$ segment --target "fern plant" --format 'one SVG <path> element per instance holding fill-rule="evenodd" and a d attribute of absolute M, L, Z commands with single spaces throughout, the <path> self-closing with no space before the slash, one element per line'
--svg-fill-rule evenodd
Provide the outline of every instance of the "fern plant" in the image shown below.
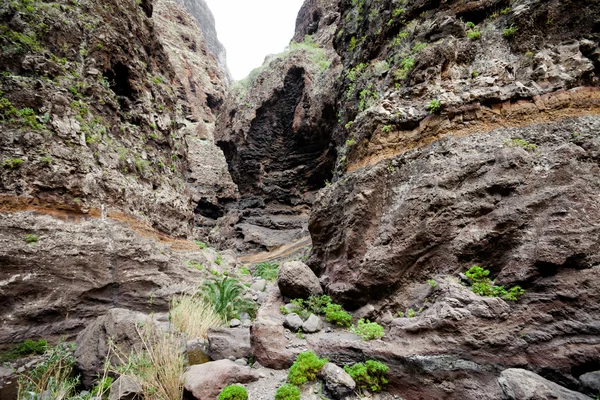
<path fill-rule="evenodd" d="M 245 289 L 243 285 L 235 279 L 229 277 L 215 278 L 205 282 L 202 288 L 202 294 L 205 299 L 212 304 L 214 311 L 227 320 L 234 318 L 241 312 L 245 312 L 252 316 L 255 315 L 255 304 L 249 299 L 243 297 L 242 295 Z"/>

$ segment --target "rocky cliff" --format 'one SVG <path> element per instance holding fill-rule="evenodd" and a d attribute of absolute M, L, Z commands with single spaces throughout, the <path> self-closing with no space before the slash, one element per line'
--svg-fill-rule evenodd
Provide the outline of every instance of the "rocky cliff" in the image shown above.
<path fill-rule="evenodd" d="M 597 286 L 593 277 L 599 270 L 600 218 L 598 211 L 599 98 L 598 91 L 599 54 L 598 6 L 595 2 L 487 1 L 353 1 L 342 1 L 335 47 L 345 67 L 335 89 L 340 123 L 332 135 L 339 149 L 334 183 L 323 190 L 315 200 L 310 220 L 313 249 L 310 263 L 331 296 L 351 308 L 371 311 L 370 316 L 391 324 L 384 345 L 343 351 L 344 343 L 317 344 L 325 351 L 332 345 L 347 357 L 372 356 L 394 363 L 396 391 L 404 398 L 501 398 L 500 387 L 494 377 L 504 368 L 524 366 L 572 389 L 579 390 L 578 376 L 599 367 Z M 521 285 L 527 292 L 520 301 L 489 312 L 477 313 L 473 303 L 447 287 L 433 289 L 424 282 L 455 277 L 474 265 L 485 266 L 500 285 Z M 391 318 L 408 310 L 419 310 L 413 318 Z"/>
<path fill-rule="evenodd" d="M 183 7 L 169 1 L 107 1 L 55 2 L 29 1 L 4 2 L 0 7 L 0 127 L 0 206 L 2 226 L 0 297 L 3 304 L 0 342 L 33 336 L 44 330 L 48 333 L 77 327 L 106 308 L 125 304 L 134 308 L 145 307 L 151 294 L 192 285 L 201 278 L 183 264 L 188 255 L 171 257 L 171 249 L 198 250 L 192 241 L 179 243 L 174 238 L 193 238 L 196 215 L 221 200 L 235 198 L 238 190 L 229 175 L 223 154 L 213 143 L 214 116 L 227 91 L 227 79 L 194 20 Z M 161 297 L 163 308 L 168 297 Z"/>

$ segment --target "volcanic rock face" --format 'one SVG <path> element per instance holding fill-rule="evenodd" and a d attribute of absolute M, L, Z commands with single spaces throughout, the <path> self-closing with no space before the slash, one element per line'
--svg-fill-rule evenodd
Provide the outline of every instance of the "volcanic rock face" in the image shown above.
<path fill-rule="evenodd" d="M 0 8 L 0 155 L 0 302 L 0 343 L 74 331 L 112 306 L 146 311 L 151 303 L 158 309 L 166 309 L 169 296 L 202 281 L 203 274 L 184 265 L 196 249 L 198 264 L 207 260 L 193 243 L 174 239 L 192 237 L 196 213 L 237 196 L 237 190 L 228 173 L 223 153 L 212 143 L 215 115 L 227 89 L 227 80 L 195 22 L 182 6 L 166 1 L 129 2 L 97 0 L 82 2 L 4 2 Z"/>
<path fill-rule="evenodd" d="M 548 2 L 526 1 L 437 2 L 342 1 L 335 47 L 345 66 L 337 86 L 337 111 L 341 121 L 332 134 L 338 149 L 335 182 L 321 191 L 314 201 L 309 227 L 314 247 L 309 265 L 320 277 L 325 293 L 352 309 L 368 305 L 379 320 L 390 325 L 383 343 L 358 344 L 320 334 L 310 345 L 335 363 L 366 357 L 390 363 L 394 392 L 406 399 L 433 398 L 501 398 L 503 394 L 497 378 L 503 369 L 525 367 L 571 390 L 582 390 L 579 376 L 598 369 L 600 312 L 595 279 L 600 263 L 599 164 L 600 144 L 597 133 L 600 128 L 598 78 L 599 9 L 584 1 Z M 491 277 L 507 287 L 520 284 L 527 292 L 517 304 L 496 300 L 482 305 L 439 282 L 463 272 L 475 264 L 491 270 Z M 411 310 L 416 317 L 395 319 L 391 316 Z M 431 279 L 438 281 L 435 290 L 424 282 Z M 585 10 L 574 15 L 569 9 Z"/>
<path fill-rule="evenodd" d="M 340 70 L 339 62 L 331 44 L 339 17 L 334 6 L 321 4 L 316 8 L 327 17 L 321 19 L 310 37 L 305 40 L 303 35 L 283 54 L 268 57 L 264 65 L 234 87 L 217 122 L 216 138 L 218 146 L 222 148 L 228 161 L 231 174 L 240 191 L 241 201 L 232 207 L 221 223 L 221 232 L 214 239 L 243 250 L 254 248 L 269 249 L 307 236 L 307 215 L 314 193 L 330 178 L 336 152 L 331 146 L 331 132 L 336 120 L 333 93 L 334 80 Z"/>

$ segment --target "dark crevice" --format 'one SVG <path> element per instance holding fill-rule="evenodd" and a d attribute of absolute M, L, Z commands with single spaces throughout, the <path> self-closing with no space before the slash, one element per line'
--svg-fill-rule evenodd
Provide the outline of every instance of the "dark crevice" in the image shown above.
<path fill-rule="evenodd" d="M 111 69 L 106 70 L 103 75 L 110 83 L 110 88 L 117 96 L 121 96 L 129 98 L 130 100 L 134 100 L 134 92 L 129 80 L 130 77 L 129 68 L 122 63 L 118 62 L 113 65 Z"/>

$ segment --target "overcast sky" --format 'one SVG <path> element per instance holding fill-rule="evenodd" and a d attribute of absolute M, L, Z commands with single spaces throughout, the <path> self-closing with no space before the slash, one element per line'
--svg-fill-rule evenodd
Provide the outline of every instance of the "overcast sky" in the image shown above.
<path fill-rule="evenodd" d="M 215 17 L 218 37 L 227 50 L 227 62 L 234 79 L 239 80 L 247 76 L 251 70 L 261 65 L 266 55 L 281 52 L 289 43 L 294 33 L 296 16 L 304 0 L 206 0 Z"/>

